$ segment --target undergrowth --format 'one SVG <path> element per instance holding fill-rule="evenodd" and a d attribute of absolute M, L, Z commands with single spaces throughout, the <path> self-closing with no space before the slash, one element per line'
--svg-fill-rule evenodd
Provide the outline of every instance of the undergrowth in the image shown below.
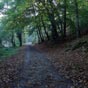
<path fill-rule="evenodd" d="M 6 59 L 15 54 L 16 54 L 17 50 L 17 48 L 0 48 L 0 60 Z"/>

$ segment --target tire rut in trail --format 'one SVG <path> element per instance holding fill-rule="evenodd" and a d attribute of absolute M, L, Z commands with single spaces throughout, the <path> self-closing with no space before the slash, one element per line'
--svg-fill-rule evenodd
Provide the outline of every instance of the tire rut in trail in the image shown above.
<path fill-rule="evenodd" d="M 21 72 L 20 77 L 19 75 L 19 79 L 18 86 L 15 88 L 72 88 L 72 83 L 71 81 L 66 79 L 62 76 L 59 74 L 58 73 L 55 69 L 52 64 L 43 54 L 39 52 L 34 48 L 30 46 L 28 47 L 27 48 L 25 53 L 25 57 Z"/>

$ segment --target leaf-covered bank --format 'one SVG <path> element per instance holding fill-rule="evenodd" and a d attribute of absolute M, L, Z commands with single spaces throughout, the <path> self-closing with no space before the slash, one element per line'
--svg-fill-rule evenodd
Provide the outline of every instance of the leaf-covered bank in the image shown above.
<path fill-rule="evenodd" d="M 72 79 L 72 80 L 74 84 L 74 88 L 88 88 L 88 51 L 85 52 L 85 50 L 88 50 L 87 47 L 88 49 L 88 43 L 87 46 L 84 46 L 84 44 L 82 44 L 84 41 L 84 40 L 88 42 L 88 36 L 84 36 L 84 37 L 78 39 L 71 42 L 66 42 L 62 44 L 59 44 L 55 46 L 51 46 L 48 44 L 47 46 L 47 43 L 45 43 L 38 45 L 36 43 L 35 47 L 47 55 L 48 58 L 53 64 L 56 68 L 58 72 L 59 73 L 60 73 L 66 77 L 66 78 L 71 79 Z M 83 45 L 79 46 L 80 42 L 81 41 L 81 44 Z M 75 49 L 74 47 L 75 47 L 76 47 Z M 74 49 L 73 51 L 73 47 Z"/>

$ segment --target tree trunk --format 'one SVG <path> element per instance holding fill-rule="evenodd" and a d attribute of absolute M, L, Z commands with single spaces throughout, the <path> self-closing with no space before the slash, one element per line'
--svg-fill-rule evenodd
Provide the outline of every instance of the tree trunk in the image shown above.
<path fill-rule="evenodd" d="M 41 41 L 40 36 L 38 31 L 37 30 L 38 42 L 39 44 Z"/>
<path fill-rule="evenodd" d="M 75 5 L 75 9 L 76 19 L 76 32 L 77 38 L 80 37 L 80 33 L 79 24 L 79 18 L 78 5 L 77 0 L 74 0 Z"/>
<path fill-rule="evenodd" d="M 18 31 L 17 34 L 17 35 L 19 42 L 19 46 L 22 46 L 22 31 Z"/>
<path fill-rule="evenodd" d="M 37 28 L 38 26 L 38 32 L 41 42 L 45 41 L 44 40 L 41 30 L 40 26 L 38 24 Z"/>
<path fill-rule="evenodd" d="M 14 35 L 14 32 L 12 32 L 11 42 L 13 47 L 16 47 Z"/>
<path fill-rule="evenodd" d="M 44 22 L 41 16 L 41 20 L 44 30 L 45 34 L 46 34 L 48 40 L 49 40 L 49 36 L 47 30 L 46 32 L 46 27 Z"/>
<path fill-rule="evenodd" d="M 65 39 L 66 35 L 66 0 L 64 0 L 64 27 L 63 34 L 65 35 L 63 35 Z"/>
<path fill-rule="evenodd" d="M 0 47 L 4 46 L 2 44 L 2 39 L 0 39 Z"/>
<path fill-rule="evenodd" d="M 57 40 L 59 36 L 57 31 L 57 27 L 54 15 L 54 12 L 49 11 L 49 10 L 45 4 L 44 2 L 43 4 L 47 12 L 49 19 L 50 22 L 52 27 L 51 31 L 52 35 L 52 38 L 55 42 Z"/>
<path fill-rule="evenodd" d="M 57 40 L 59 36 L 58 35 L 56 24 L 56 22 L 54 18 L 54 14 L 53 13 L 49 13 L 48 17 L 49 15 L 49 19 L 51 23 L 52 28 L 51 33 L 52 31 L 52 36 L 53 40 Z"/>

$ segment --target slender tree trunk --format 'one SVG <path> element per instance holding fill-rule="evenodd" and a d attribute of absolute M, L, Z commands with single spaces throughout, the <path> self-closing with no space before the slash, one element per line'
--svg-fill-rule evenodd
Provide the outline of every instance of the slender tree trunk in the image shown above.
<path fill-rule="evenodd" d="M 37 28 L 38 26 L 38 32 L 41 42 L 45 41 L 44 40 L 41 30 L 40 26 L 38 24 Z"/>
<path fill-rule="evenodd" d="M 58 38 L 59 36 L 57 31 L 56 22 L 54 18 L 54 14 L 53 13 L 49 13 L 49 19 L 51 23 L 52 28 L 51 33 L 52 31 L 52 36 L 53 40 L 59 39 Z"/>
<path fill-rule="evenodd" d="M 66 0 L 64 0 L 64 27 L 63 34 L 65 35 L 63 35 L 65 39 L 66 35 Z"/>
<path fill-rule="evenodd" d="M 47 12 L 49 19 L 50 22 L 52 27 L 51 31 L 52 35 L 52 38 L 54 41 L 58 39 L 59 36 L 57 31 L 57 27 L 54 15 L 54 13 L 50 11 L 49 10 L 45 4 L 44 2 L 43 4 L 44 6 L 47 11 Z"/>
<path fill-rule="evenodd" d="M 60 33 L 63 38 L 64 32 L 63 31 L 64 27 L 63 29 L 63 24 L 62 20 L 60 16 L 60 11 L 58 10 L 59 6 L 57 6 L 59 5 L 55 6 L 56 14 L 58 18 L 57 21 L 57 25 Z M 55 1 L 57 4 L 56 0 Z M 66 12 L 66 9 L 65 10 Z"/>
<path fill-rule="evenodd" d="M 49 36 L 47 30 L 46 32 L 46 27 L 45 23 L 43 19 L 43 15 L 42 15 L 41 11 L 39 11 L 40 16 L 39 21 L 41 26 L 42 25 L 47 38 L 49 41 Z M 40 8 L 38 9 L 40 10 Z"/>
<path fill-rule="evenodd" d="M 48 40 L 49 40 L 49 36 L 47 30 L 46 32 L 46 27 L 44 22 L 41 16 L 41 20 L 44 30 L 45 34 L 46 34 Z"/>
<path fill-rule="evenodd" d="M 37 33 L 42 43 L 44 40 L 44 38 L 42 33 L 41 30 L 40 17 L 39 19 L 39 23 L 37 23 L 36 18 L 36 12 L 33 4 L 34 15 L 36 24 L 36 28 L 38 29 Z"/>
<path fill-rule="evenodd" d="M 48 40 L 49 40 L 49 36 L 47 30 L 46 32 L 46 27 L 42 26 L 44 27 L 44 30 Z"/>
<path fill-rule="evenodd" d="M 14 32 L 12 32 L 11 42 L 13 47 L 16 47 L 14 35 Z"/>
<path fill-rule="evenodd" d="M 80 37 L 80 33 L 79 24 L 79 16 L 78 5 L 77 0 L 74 0 L 75 5 L 75 9 L 76 19 L 76 29 L 77 37 Z"/>
<path fill-rule="evenodd" d="M 2 42 L 2 41 L 0 38 L 0 46 Z"/>
<path fill-rule="evenodd" d="M 41 41 L 40 36 L 37 30 L 38 42 L 39 44 Z"/>
<path fill-rule="evenodd" d="M 2 39 L 0 39 L 0 47 L 2 47 Z"/>
<path fill-rule="evenodd" d="M 17 34 L 17 38 L 18 36 L 19 42 L 20 44 L 18 45 L 22 46 L 22 31 L 18 31 Z"/>

